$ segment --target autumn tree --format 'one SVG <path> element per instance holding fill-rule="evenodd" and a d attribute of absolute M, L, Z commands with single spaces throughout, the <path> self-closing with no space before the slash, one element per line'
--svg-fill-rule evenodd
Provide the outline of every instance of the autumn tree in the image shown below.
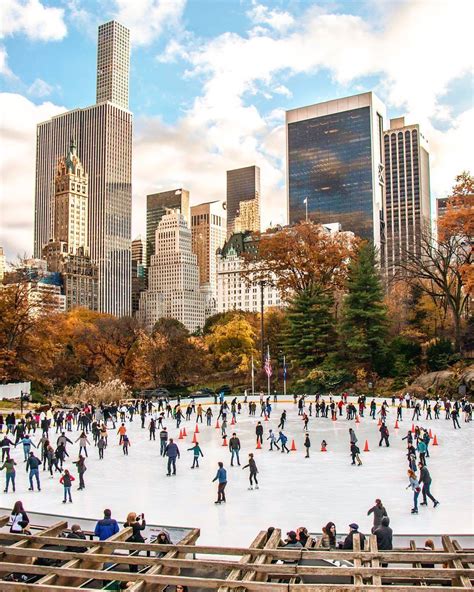
<path fill-rule="evenodd" d="M 257 242 L 257 253 L 250 252 L 245 255 L 246 274 L 249 282 L 255 283 L 260 281 L 273 282 L 285 300 L 291 300 L 293 295 L 314 290 L 329 292 L 340 289 L 344 283 L 350 255 L 353 251 L 356 241 L 349 233 L 331 233 L 322 226 L 309 222 L 302 222 L 293 226 L 287 227 L 272 233 L 261 234 Z"/>
<path fill-rule="evenodd" d="M 232 317 L 226 324 L 217 324 L 212 331 L 206 338 L 206 342 L 213 360 L 214 366 L 220 370 L 233 370 L 237 373 L 244 373 L 249 370 L 252 356 L 257 356 L 258 354 L 255 344 L 256 335 L 254 330 L 249 322 L 241 315 Z"/>

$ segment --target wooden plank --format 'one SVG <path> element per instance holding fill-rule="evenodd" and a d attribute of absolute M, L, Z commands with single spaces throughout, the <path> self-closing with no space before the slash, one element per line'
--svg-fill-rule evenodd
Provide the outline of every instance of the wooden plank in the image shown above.
<path fill-rule="evenodd" d="M 27 535 L 23 535 L 22 539 L 10 546 L 9 549 L 25 549 L 23 548 L 39 549 L 46 544 L 46 541 L 43 542 L 43 534 L 45 539 L 50 536 L 61 533 L 67 526 L 67 521 L 59 521 L 44 530 L 41 534 L 34 538 Z M 18 555 L 13 555 L 12 559 L 20 563 L 33 561 L 33 558 L 29 557 L 22 557 Z M 13 558 L 18 557 L 19 561 Z"/>
<path fill-rule="evenodd" d="M 128 592 L 143 592 L 149 590 L 153 590 L 156 592 L 164 590 L 166 586 L 157 588 L 149 585 L 148 581 L 142 580 L 135 582 L 132 586 L 128 588 Z M 189 546 L 193 547 L 193 543 L 197 540 L 200 535 L 200 529 L 193 529 L 181 540 L 183 546 Z M 147 575 L 157 575 L 169 573 L 171 571 L 166 569 L 161 565 L 154 565 L 147 573 Z M 172 549 L 166 553 L 164 558 L 169 559 L 173 559 L 182 557 L 186 555 L 186 553 L 179 553 L 179 551 Z M 179 575 L 180 571 L 178 568 L 177 572 Z M 155 546 L 160 547 L 160 544 Z"/>
<path fill-rule="evenodd" d="M 378 550 L 377 538 L 375 534 L 371 534 L 368 538 L 369 546 L 369 550 L 373 552 L 377 552 Z M 377 586 L 381 586 L 382 580 L 380 575 L 372 575 L 372 584 Z M 371 567 L 375 568 L 380 567 L 380 562 L 377 558 L 371 559 Z"/>
<path fill-rule="evenodd" d="M 360 537 L 358 533 L 354 535 L 353 540 L 353 547 L 355 552 L 360 552 L 361 549 L 360 544 Z M 354 584 L 357 586 L 362 586 L 363 584 L 363 578 L 359 575 L 354 575 Z M 354 567 L 361 567 L 362 563 L 361 559 L 357 558 L 355 558 L 353 564 L 354 562 Z"/>
<path fill-rule="evenodd" d="M 410 540 L 409 544 L 410 548 L 410 550 L 415 551 L 418 549 L 414 540 Z M 422 565 L 421 562 L 415 562 L 411 565 L 415 568 L 421 568 Z M 427 585 L 425 581 L 421 580 L 419 583 L 421 584 L 419 585 L 425 586 Z"/>
<path fill-rule="evenodd" d="M 460 576 L 453 579 L 453 585 L 462 587 L 467 588 L 472 588 L 472 586 L 469 577 L 465 576 Z M 449 536 L 443 534 L 442 539 L 443 548 L 447 551 L 453 553 L 451 552 L 457 551 L 455 547 Z M 458 568 L 463 568 L 462 561 L 457 559 L 449 562 L 453 567 Z"/>
<path fill-rule="evenodd" d="M 10 516 L 8 515 L 3 515 L 1 516 L 0 517 L 0 527 L 2 527 L 8 524 L 9 520 L 10 520 Z"/>
<path fill-rule="evenodd" d="M 263 547 L 266 539 L 267 535 L 266 531 L 261 531 L 253 541 L 250 547 L 259 548 Z M 232 580 L 237 579 L 240 577 L 242 570 L 237 567 L 232 570 L 226 578 Z M 252 555 L 248 554 L 247 555 L 243 555 L 239 561 L 239 565 L 248 563 L 252 560 Z M 229 592 L 229 588 L 226 586 L 221 586 L 218 590 L 218 592 Z"/>
<path fill-rule="evenodd" d="M 275 529 L 264 546 L 264 549 L 269 549 L 278 547 L 281 540 L 281 529 Z M 261 572 L 254 569 L 252 571 L 248 571 L 242 576 L 242 581 L 246 583 L 257 580 L 258 581 L 262 581 L 263 578 L 259 575 Z M 262 565 L 272 560 L 271 558 L 265 555 L 261 555 L 253 561 L 251 565 L 257 567 L 262 567 Z M 243 590 L 248 590 L 247 586 L 243 586 Z"/>

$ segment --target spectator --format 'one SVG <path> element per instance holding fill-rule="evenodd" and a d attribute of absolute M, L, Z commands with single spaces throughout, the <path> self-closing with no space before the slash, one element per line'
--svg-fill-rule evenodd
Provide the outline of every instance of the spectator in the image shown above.
<path fill-rule="evenodd" d="M 30 534 L 27 528 L 29 523 L 29 519 L 24 509 L 21 501 L 17 501 L 14 505 L 10 518 L 10 533 L 14 533 L 16 534 L 21 533 L 26 534 Z"/>
<path fill-rule="evenodd" d="M 111 509 L 104 509 L 104 518 L 98 521 L 95 528 L 94 533 L 101 541 L 109 538 L 115 534 L 119 532 L 119 527 L 117 521 L 111 517 Z"/>
<path fill-rule="evenodd" d="M 384 516 L 381 521 L 381 523 L 372 533 L 376 535 L 378 548 L 380 550 L 392 550 L 393 546 L 392 542 L 393 536 L 393 531 L 389 526 L 390 520 L 388 516 Z"/>
<path fill-rule="evenodd" d="M 79 524 L 72 524 L 71 529 L 66 538 L 70 539 L 81 540 L 86 540 L 86 537 Z M 77 547 L 67 547 L 67 552 L 74 552 L 83 553 L 87 551 L 87 547 Z"/>
<path fill-rule="evenodd" d="M 365 536 L 364 534 L 358 531 L 359 527 L 356 523 L 352 523 L 349 525 L 350 531 L 342 544 L 342 548 L 346 550 L 353 550 L 353 539 L 354 535 L 359 534 L 360 538 L 360 548 L 362 549 L 364 548 Z"/>

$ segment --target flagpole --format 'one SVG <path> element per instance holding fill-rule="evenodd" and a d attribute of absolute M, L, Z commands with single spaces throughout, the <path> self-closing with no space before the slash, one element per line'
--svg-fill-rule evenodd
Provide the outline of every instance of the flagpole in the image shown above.
<path fill-rule="evenodd" d="M 286 358 L 284 354 L 283 356 L 283 393 L 285 397 L 286 395 Z"/>
<path fill-rule="evenodd" d="M 252 391 L 252 397 L 255 393 L 255 385 L 254 366 L 254 360 L 253 355 L 252 353 L 251 364 L 251 373 Z"/>
<path fill-rule="evenodd" d="M 271 383 L 270 376 L 270 372 L 267 372 L 267 384 L 268 396 L 270 396 L 270 381 Z M 267 356 L 268 364 L 270 364 L 270 355 L 269 346 L 267 346 Z"/>

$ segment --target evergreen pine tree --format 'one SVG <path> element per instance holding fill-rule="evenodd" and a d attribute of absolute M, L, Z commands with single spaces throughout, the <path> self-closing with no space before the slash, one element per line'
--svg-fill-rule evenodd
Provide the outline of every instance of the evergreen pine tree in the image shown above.
<path fill-rule="evenodd" d="M 298 294 L 289 307 L 287 313 L 288 327 L 285 338 L 285 345 L 289 357 L 295 365 L 304 368 L 312 368 L 322 362 L 328 352 L 334 349 L 335 337 L 333 311 L 333 300 L 332 296 L 317 289 L 308 289 Z"/>
<path fill-rule="evenodd" d="M 357 254 L 349 266 L 347 285 L 347 294 L 344 301 L 341 331 L 343 356 L 350 359 L 355 363 L 371 370 L 378 370 L 382 363 L 386 349 L 387 329 L 387 312 L 383 300 L 383 290 L 377 266 L 375 248 L 371 243 L 363 242 L 360 246 Z"/>

